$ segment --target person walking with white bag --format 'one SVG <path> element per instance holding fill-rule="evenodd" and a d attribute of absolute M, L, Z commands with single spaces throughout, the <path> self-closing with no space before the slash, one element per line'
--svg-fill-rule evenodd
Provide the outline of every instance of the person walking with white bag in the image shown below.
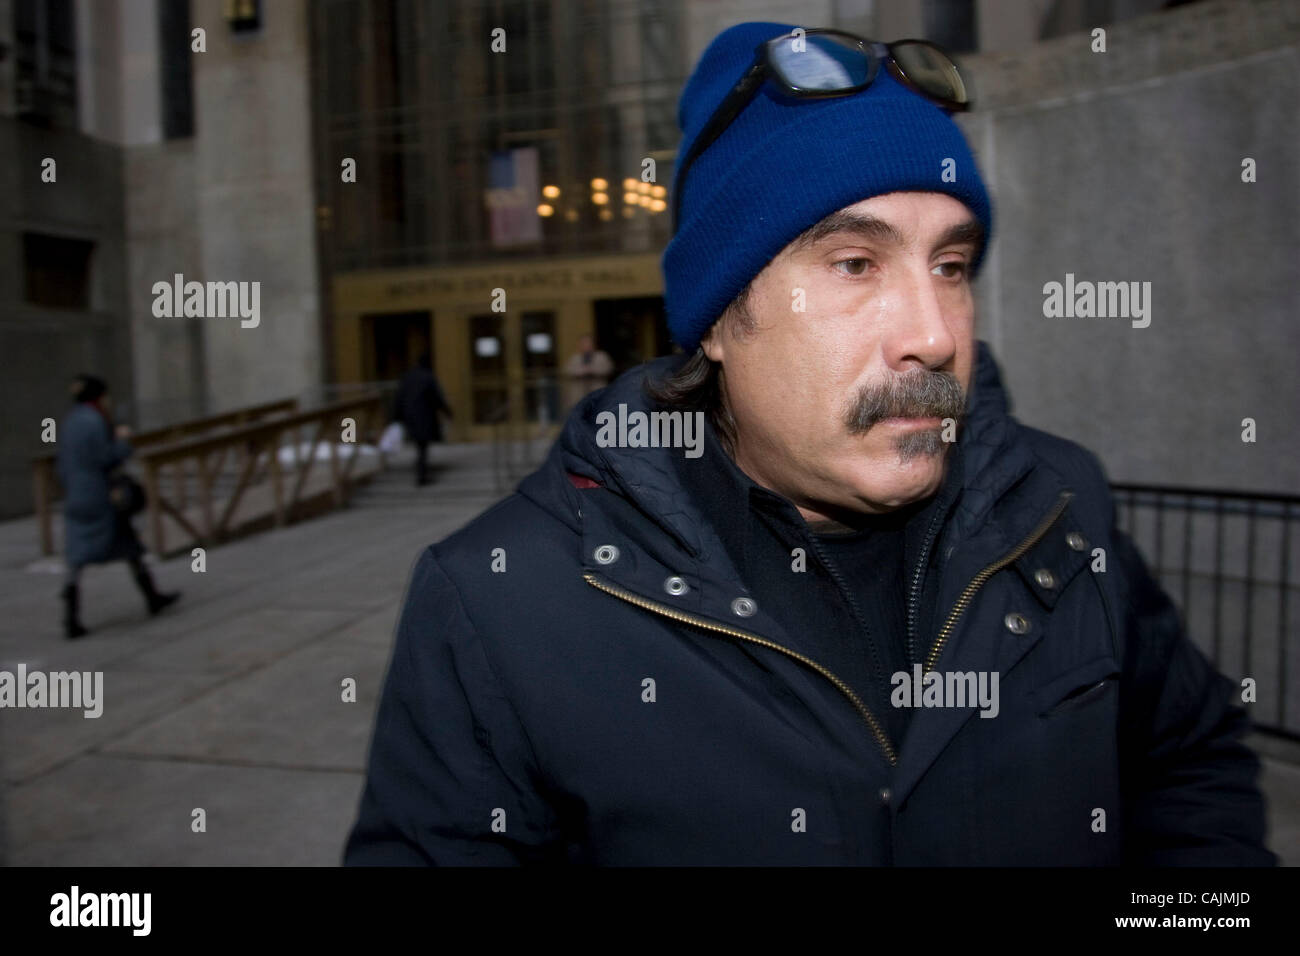
<path fill-rule="evenodd" d="M 422 486 L 431 483 L 428 464 L 428 445 L 445 439 L 439 412 L 453 418 L 453 411 L 447 402 L 442 387 L 432 370 L 430 356 L 426 353 L 420 356 L 415 367 L 406 373 L 399 386 L 393 418 L 404 426 L 407 437 L 415 444 L 417 453 L 415 467 L 416 486 Z"/>

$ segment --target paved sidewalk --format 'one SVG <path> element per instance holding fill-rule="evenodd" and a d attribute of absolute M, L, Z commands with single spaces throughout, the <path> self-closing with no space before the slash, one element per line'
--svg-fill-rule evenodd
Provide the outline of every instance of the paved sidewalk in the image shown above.
<path fill-rule="evenodd" d="M 206 573 L 192 573 L 188 557 L 152 565 L 159 587 L 184 591 L 179 604 L 151 620 L 124 564 L 93 567 L 83 575 L 83 621 L 93 634 L 69 643 L 60 635 L 57 562 L 38 561 L 31 521 L 0 524 L 0 669 L 103 670 L 105 701 L 101 718 L 85 719 L 80 710 L 5 710 L 0 721 L 0 751 L 6 788 L 7 863 L 21 865 L 336 865 L 356 809 L 374 714 L 407 577 L 420 550 L 459 527 L 495 500 L 488 448 L 466 445 L 436 447 L 433 459 L 447 464 L 434 485 L 416 489 L 408 467 L 394 467 L 340 512 L 209 549 Z M 356 680 L 356 703 L 342 702 L 343 679 Z M 206 811 L 206 833 L 191 830 L 194 809 Z"/>
<path fill-rule="evenodd" d="M 359 798 L 366 750 L 401 599 L 411 567 L 422 548 L 458 528 L 496 499 L 488 446 L 438 446 L 434 459 L 448 464 L 434 486 L 416 489 L 408 467 L 396 467 L 356 495 L 352 508 L 211 549 L 205 574 L 192 573 L 188 558 L 154 565 L 159 585 L 185 592 L 178 606 L 150 620 L 123 564 L 94 567 L 83 577 L 83 619 L 94 634 L 76 643 L 63 640 L 59 627 L 59 563 L 38 560 L 32 519 L 0 524 L 0 669 L 103 670 L 105 706 L 98 720 L 67 710 L 6 710 L 0 713 L 0 775 L 7 783 L 0 861 L 23 865 L 336 865 Z M 1300 863 L 1300 766 L 1295 747 L 1264 743 L 1276 756 L 1265 757 L 1264 784 L 1270 798 L 1274 848 L 1291 864 Z M 342 702 L 341 681 L 356 679 L 356 703 Z M 192 832 L 193 812 L 202 808 L 207 832 Z"/>

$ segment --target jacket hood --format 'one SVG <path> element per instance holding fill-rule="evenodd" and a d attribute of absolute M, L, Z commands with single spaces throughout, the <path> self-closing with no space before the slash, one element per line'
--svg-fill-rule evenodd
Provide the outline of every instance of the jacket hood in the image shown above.
<path fill-rule="evenodd" d="M 628 412 L 663 410 L 644 393 L 646 379 L 661 377 L 686 361 L 690 356 L 676 354 L 651 360 L 624 373 L 607 387 L 590 393 L 573 409 L 542 467 L 519 484 L 518 491 L 572 526 L 578 500 L 566 472 L 592 480 L 626 498 L 696 558 L 704 558 L 722 547 L 708 520 L 682 482 L 678 459 L 684 454 L 682 448 L 601 446 L 597 441 L 597 414 L 607 411 L 617 414 L 622 404 Z M 1010 406 L 996 362 L 987 343 L 978 340 L 975 373 L 967 401 L 967 417 L 957 438 L 963 453 L 962 494 L 952 517 L 961 535 L 976 530 L 998 497 L 1032 467 L 1033 459 L 1023 443 L 1014 441 L 1015 420 L 1010 416 Z M 705 448 L 721 448 L 706 415 Z M 559 488 L 564 490 L 563 500 L 556 499 Z"/>

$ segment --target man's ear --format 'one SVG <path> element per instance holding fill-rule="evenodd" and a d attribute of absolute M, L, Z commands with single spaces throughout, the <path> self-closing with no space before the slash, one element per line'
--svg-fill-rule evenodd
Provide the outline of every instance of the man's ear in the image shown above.
<path fill-rule="evenodd" d="M 724 351 L 722 341 L 724 337 L 720 332 L 720 327 L 725 325 L 725 321 L 716 321 L 708 330 L 700 341 L 700 346 L 711 361 L 722 362 L 724 357 Z"/>

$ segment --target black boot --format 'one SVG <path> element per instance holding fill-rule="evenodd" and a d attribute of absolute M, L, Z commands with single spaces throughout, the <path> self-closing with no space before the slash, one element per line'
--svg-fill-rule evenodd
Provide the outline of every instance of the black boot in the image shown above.
<path fill-rule="evenodd" d="M 65 637 L 70 640 L 86 635 L 88 632 L 79 621 L 78 610 L 79 593 L 77 584 L 66 584 L 62 591 L 61 595 L 64 605 L 64 616 L 63 621 Z"/>
<path fill-rule="evenodd" d="M 142 562 L 133 566 L 133 574 L 137 584 L 146 599 L 150 615 L 156 615 L 164 608 L 174 603 L 180 597 L 179 593 L 160 593 L 156 589 L 150 573 Z"/>

